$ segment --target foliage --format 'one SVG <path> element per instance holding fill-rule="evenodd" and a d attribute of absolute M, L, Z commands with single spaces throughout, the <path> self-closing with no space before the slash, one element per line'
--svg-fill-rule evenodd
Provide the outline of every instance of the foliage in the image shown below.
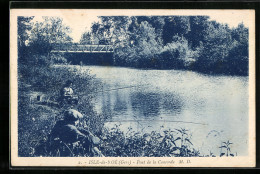
<path fill-rule="evenodd" d="M 29 42 L 32 43 L 39 41 L 40 41 L 51 44 L 52 43 L 64 43 L 69 42 L 71 41 L 71 37 L 67 34 L 71 33 L 71 29 L 67 26 L 63 24 L 63 22 L 62 18 L 56 17 L 43 17 L 43 21 L 42 22 L 38 22 L 38 21 L 34 24 L 29 38 Z"/>
<path fill-rule="evenodd" d="M 163 28 L 163 33 L 162 38 L 163 36 L 164 45 L 168 44 L 166 43 L 170 43 L 173 41 L 173 37 L 177 35 L 182 36 L 186 34 L 190 31 L 190 26 L 189 17 L 185 16 L 170 16 L 165 18 L 165 24 Z"/>
<path fill-rule="evenodd" d="M 194 50 L 199 47 L 201 47 L 201 43 L 205 42 L 205 37 L 207 34 L 208 25 L 210 24 L 208 16 L 190 16 L 189 19 L 190 24 L 190 28 L 189 32 L 184 35 L 184 37 L 188 39 L 189 43 L 189 47 L 190 46 L 192 50 Z"/>
<path fill-rule="evenodd" d="M 24 59 L 25 59 L 29 51 L 27 48 L 29 42 L 29 38 L 30 30 L 32 29 L 33 25 L 31 21 L 32 21 L 34 17 L 26 17 L 18 16 L 17 20 L 18 30 L 17 29 L 18 35 L 18 39 L 17 37 L 18 43 L 18 54 L 20 63 Z"/>
<path fill-rule="evenodd" d="M 68 62 L 64 55 L 65 54 L 60 53 L 58 54 L 50 54 L 50 59 L 52 64 L 67 64 Z"/>
<path fill-rule="evenodd" d="M 50 54 L 50 51 L 53 44 L 60 44 L 69 43 L 71 39 L 68 34 L 70 33 L 70 28 L 64 25 L 61 18 L 53 17 L 43 17 L 43 21 L 34 23 L 33 21 L 33 17 L 18 17 L 18 39 L 20 44 L 18 46 L 19 53 L 18 58 L 19 63 L 18 66 L 18 92 L 19 96 L 18 105 L 18 111 L 19 115 L 18 122 L 19 155 L 24 156 L 33 155 L 33 150 L 42 139 L 47 139 L 47 137 L 55 123 L 57 117 L 59 117 L 65 108 L 61 108 L 56 104 L 62 87 L 67 80 L 73 81 L 73 90 L 80 97 L 78 110 L 84 114 L 89 123 L 89 129 L 91 130 L 100 131 L 103 125 L 102 116 L 96 114 L 93 109 L 92 98 L 95 96 L 89 94 L 99 89 L 99 83 L 93 80 L 93 76 L 90 76 L 87 69 L 80 70 L 81 67 L 53 66 L 54 64 L 61 63 L 67 63 L 62 54 Z M 36 105 L 34 100 L 36 94 L 44 98 L 44 102 Z"/>
<path fill-rule="evenodd" d="M 34 17 L 27 17 L 19 16 L 17 20 L 18 22 L 17 26 L 18 25 L 19 26 L 18 29 L 18 43 L 20 47 L 26 46 L 28 44 L 29 34 L 29 33 L 33 26 L 31 22 L 32 21 Z"/>
<path fill-rule="evenodd" d="M 226 24 L 221 24 L 215 21 L 211 21 L 208 16 L 120 16 L 100 16 L 100 22 L 93 24 L 91 32 L 82 34 L 82 43 L 88 42 L 89 38 L 98 38 L 99 41 L 103 39 L 107 40 L 107 43 L 114 45 L 114 65 L 119 66 L 127 66 L 139 68 L 172 69 L 186 69 L 209 74 L 244 75 L 248 75 L 248 29 L 243 24 L 239 24 L 237 28 L 231 28 Z"/>
<path fill-rule="evenodd" d="M 231 28 L 226 24 L 221 24 L 215 21 L 211 21 L 208 16 L 101 16 L 99 21 L 92 24 L 91 31 L 83 33 L 80 42 L 82 44 L 111 44 L 114 48 L 114 65 L 119 66 L 127 66 L 139 68 L 172 69 L 187 69 L 209 74 L 244 75 L 248 75 L 248 30 L 243 24 L 239 24 L 237 28 Z M 43 17 L 43 21 L 39 22 L 34 22 L 33 17 L 18 17 L 18 34 L 20 61 L 26 62 L 29 54 L 35 54 L 48 55 L 54 44 L 61 44 L 71 43 L 70 32 L 70 28 L 64 25 L 62 19 L 57 17 Z M 62 57 L 54 61 L 58 63 L 67 63 Z"/>
<path fill-rule="evenodd" d="M 166 130 L 161 134 L 157 132 L 153 131 L 150 133 L 140 134 L 142 133 L 133 131 L 130 126 L 127 133 L 123 133 L 119 128 L 120 125 L 116 125 L 112 129 L 104 128 L 100 137 L 102 139 L 101 143 L 98 147 L 104 156 L 109 157 L 197 157 L 201 156 L 200 152 L 192 147 L 192 144 L 188 134 L 185 129 L 182 129 L 178 131 Z M 49 150 L 47 145 L 48 141 L 44 139 L 39 146 L 30 154 L 33 156 L 40 156 L 38 155 L 47 156 L 91 156 L 94 155 L 86 151 L 86 145 L 82 142 L 78 142 L 71 144 L 58 143 L 58 150 Z"/>
<path fill-rule="evenodd" d="M 90 32 L 85 32 L 87 33 L 83 33 L 80 40 L 80 44 L 92 44 L 93 37 L 92 36 Z"/>
<path fill-rule="evenodd" d="M 189 51 L 188 41 L 185 38 L 177 36 L 175 36 L 172 42 L 165 45 L 161 51 L 161 56 L 162 68 L 168 68 L 173 69 L 171 68 L 178 69 L 183 69 L 185 65 L 185 62 L 189 61 L 185 59 L 189 58 L 188 57 Z"/>
<path fill-rule="evenodd" d="M 104 118 L 96 113 L 93 108 L 92 99 L 95 95 L 90 95 L 99 89 L 100 84 L 93 79 L 93 76 L 90 76 L 87 69 L 80 70 L 80 66 L 76 67 L 58 66 L 51 65 L 51 61 L 45 61 L 51 59 L 41 55 L 33 55 L 31 58 L 32 61 L 25 64 L 19 64 L 18 71 L 19 71 L 18 86 L 18 92 L 19 96 L 18 105 L 18 121 L 19 155 L 24 156 L 33 155 L 33 149 L 39 145 L 40 140 L 47 139 L 48 136 L 58 117 L 62 118 L 62 113 L 67 108 L 61 108 L 56 104 L 62 87 L 67 80 L 73 81 L 73 89 L 75 94 L 79 95 L 79 105 L 76 109 L 85 115 L 85 121 L 86 119 L 90 130 L 96 133 L 102 129 L 104 122 Z M 43 96 L 45 101 L 40 104 L 35 104 L 31 97 L 34 94 Z M 49 105 L 48 103 L 52 104 L 54 105 Z"/>
<path fill-rule="evenodd" d="M 27 59 L 32 57 L 30 55 L 34 54 L 38 54 L 47 56 L 50 52 L 53 44 L 66 43 L 70 43 L 72 39 L 69 35 L 71 33 L 71 29 L 67 26 L 63 24 L 63 20 L 61 18 L 57 17 L 42 17 L 42 21 L 33 21 L 33 17 L 18 17 L 18 39 L 20 44 L 18 48 L 19 52 L 23 54 L 19 56 L 20 60 L 18 61 L 26 62 L 31 61 Z"/>
<path fill-rule="evenodd" d="M 235 75 L 248 75 L 248 30 L 241 24 L 237 27 L 242 29 L 241 30 L 235 29 L 231 29 L 226 25 L 221 25 L 213 21 L 207 29 L 207 34 L 204 41 L 201 46 L 198 60 L 195 64 L 193 69 L 202 72 L 214 74 L 216 73 L 220 74 Z M 237 35 L 231 34 L 235 32 Z M 238 35 L 243 37 L 235 37 Z"/>
<path fill-rule="evenodd" d="M 148 68 L 153 66 L 156 65 L 156 60 L 161 46 L 157 43 L 155 35 L 155 31 L 150 24 L 146 21 L 144 21 L 132 32 L 134 33 L 129 34 L 129 40 L 130 40 L 127 44 L 126 48 L 131 47 L 130 49 L 126 49 L 126 50 L 120 53 L 120 50 L 115 50 L 117 51 L 115 56 L 118 57 L 125 59 L 127 64 L 132 64 L 137 67 L 148 67 Z"/>
<path fill-rule="evenodd" d="M 124 133 L 119 129 L 119 125 L 114 125 L 116 126 L 110 129 L 105 129 L 102 133 L 101 139 L 103 139 L 103 142 L 100 147 L 101 150 L 105 156 L 122 157 L 171 157 L 176 156 L 182 157 L 195 156 L 199 156 L 199 152 L 193 148 L 189 146 L 189 142 L 192 145 L 189 138 L 181 134 L 181 135 L 176 131 L 168 130 L 164 130 L 163 134 L 153 131 L 150 133 L 141 134 L 140 132 L 136 132 L 130 127 L 128 128 L 128 132 Z M 185 132 L 187 136 L 189 135 Z"/>
<path fill-rule="evenodd" d="M 234 157 L 234 154 L 231 153 L 231 149 L 230 145 L 234 143 L 229 142 L 229 140 L 226 142 L 222 142 L 222 144 L 219 148 L 221 149 L 221 152 L 220 157 L 226 155 L 227 157 L 230 156 Z M 222 149 L 227 150 L 224 152 L 222 152 Z"/>

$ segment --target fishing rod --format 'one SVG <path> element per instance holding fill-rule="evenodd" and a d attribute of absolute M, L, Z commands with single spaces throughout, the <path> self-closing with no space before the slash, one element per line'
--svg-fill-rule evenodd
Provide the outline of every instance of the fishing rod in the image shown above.
<path fill-rule="evenodd" d="M 130 88 L 137 87 L 146 86 L 149 84 L 146 84 L 142 85 L 136 85 L 128 86 L 124 87 L 116 88 L 105 90 L 95 92 L 93 93 L 107 92 L 117 90 Z"/>
<path fill-rule="evenodd" d="M 106 90 L 96 91 L 97 92 L 92 92 L 89 94 L 94 94 L 103 92 L 107 92 L 111 91 L 124 89 L 136 87 L 146 86 L 150 84 L 145 84 L 143 85 L 135 85 L 123 87 L 118 88 L 114 88 Z"/>
<path fill-rule="evenodd" d="M 193 122 L 179 121 L 164 120 L 157 120 L 156 121 L 157 122 L 170 122 L 183 123 L 198 124 L 203 125 L 207 125 L 209 124 L 203 123 Z M 141 121 L 139 122 L 144 121 L 154 121 L 156 120 L 154 120 L 124 120 L 120 121 L 105 121 L 108 122 L 138 122 Z"/>
<path fill-rule="evenodd" d="M 144 84 L 142 85 L 136 85 L 128 86 L 117 88 L 113 88 L 111 89 L 98 91 L 89 93 L 90 94 L 88 95 L 93 94 L 104 92 L 107 92 L 117 90 L 125 89 L 130 88 L 143 86 L 147 86 L 149 84 Z M 78 93 L 78 95 L 73 95 L 78 101 L 79 97 L 83 97 L 87 94 L 85 93 Z M 53 102 L 53 104 L 58 105 L 58 103 L 57 102 Z"/>

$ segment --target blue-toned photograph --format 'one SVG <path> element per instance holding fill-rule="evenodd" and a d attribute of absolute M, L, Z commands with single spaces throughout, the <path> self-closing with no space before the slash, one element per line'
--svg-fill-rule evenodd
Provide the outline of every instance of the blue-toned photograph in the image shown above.
<path fill-rule="evenodd" d="M 18 157 L 240 157 L 249 155 L 249 27 L 247 21 L 240 19 L 219 18 L 215 15 L 114 15 L 87 15 L 44 16 L 17 16 L 18 117 Z"/>

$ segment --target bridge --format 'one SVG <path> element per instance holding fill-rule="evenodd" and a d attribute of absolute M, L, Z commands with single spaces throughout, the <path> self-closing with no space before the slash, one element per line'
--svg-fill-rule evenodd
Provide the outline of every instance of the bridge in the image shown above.
<path fill-rule="evenodd" d="M 50 52 L 57 53 L 113 53 L 114 51 L 113 45 L 92 45 L 72 44 L 64 44 L 60 45 L 54 45 L 52 51 Z"/>

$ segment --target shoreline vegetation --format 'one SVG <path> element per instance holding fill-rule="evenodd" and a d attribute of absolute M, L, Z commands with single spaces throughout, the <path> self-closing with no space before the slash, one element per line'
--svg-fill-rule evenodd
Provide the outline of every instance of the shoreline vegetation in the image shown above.
<path fill-rule="evenodd" d="M 189 70 L 205 74 L 216 75 L 233 75 L 248 76 L 248 29 L 242 22 L 236 27 L 231 28 L 226 24 L 221 24 L 215 21 L 211 21 L 208 16 L 100 16 L 100 21 L 93 23 L 90 30 L 82 34 L 79 43 L 73 43 L 70 36 L 71 30 L 68 26 L 64 25 L 62 18 L 54 17 L 43 17 L 43 22 L 33 22 L 33 17 L 18 17 L 18 39 L 20 59 L 28 54 L 34 54 L 45 55 L 48 60 L 57 63 L 88 64 L 128 67 L 147 69 L 168 69 Z M 74 55 L 63 53 L 50 53 L 56 47 L 65 49 L 76 46 L 74 44 L 89 45 L 112 45 L 114 49 L 114 53 L 97 56 L 94 54 L 88 56 L 81 54 Z"/>
<path fill-rule="evenodd" d="M 64 110 L 50 103 L 57 100 L 60 88 L 68 78 L 73 81 L 75 93 L 80 97 L 79 103 L 76 107 L 85 117 L 86 124 L 92 132 L 102 140 L 100 147 L 105 156 L 206 156 L 235 156 L 231 151 L 231 144 L 228 140 L 217 145 L 224 152 L 219 154 L 200 154 L 199 150 L 194 149 L 188 130 L 182 129 L 165 130 L 163 135 L 155 131 L 148 134 L 141 134 L 130 129 L 126 135 L 117 126 L 109 130 L 103 128 L 107 116 L 98 114 L 94 111 L 92 100 L 96 93 L 103 85 L 86 71 L 80 71 L 75 67 L 53 67 L 57 64 L 67 65 L 75 63 L 67 60 L 65 54 L 51 54 L 53 44 L 72 43 L 72 39 L 69 35 L 71 29 L 63 24 L 61 18 L 53 17 L 44 17 L 43 22 L 32 22 L 33 17 L 18 17 L 18 118 L 18 156 L 39 156 L 35 149 L 46 142 L 49 134 L 57 120 L 61 119 Z M 167 17 L 151 17 L 142 16 L 138 17 L 101 17 L 101 23 L 94 23 L 90 32 L 83 33 L 80 44 L 113 44 L 115 49 L 113 59 L 115 66 L 119 66 L 146 69 L 171 69 L 190 70 L 212 75 L 248 75 L 248 30 L 242 23 L 236 28 L 229 29 L 228 25 L 223 25 L 210 20 L 207 16 L 184 17 L 171 16 Z M 83 145 L 73 145 L 71 156 L 86 156 Z M 41 156 L 56 156 L 57 154 L 45 152 Z M 37 104 L 35 96 L 40 96 L 42 104 Z"/>
<path fill-rule="evenodd" d="M 181 129 L 163 130 L 163 132 L 155 131 L 148 133 L 143 133 L 136 131 L 129 127 L 127 133 L 119 129 L 120 125 L 116 125 L 110 129 L 106 128 L 104 125 L 106 121 L 106 115 L 97 114 L 94 110 L 92 102 L 94 95 L 92 94 L 99 89 L 101 84 L 88 74 L 88 71 L 80 71 L 81 67 L 51 66 L 39 72 L 49 76 L 43 78 L 35 79 L 35 83 L 32 83 L 33 77 L 25 78 L 31 82 L 24 82 L 20 78 L 19 83 L 18 120 L 19 156 L 59 156 L 57 153 L 45 151 L 45 145 L 48 139 L 48 136 L 57 121 L 63 118 L 63 109 L 53 105 L 51 102 L 56 100 L 55 97 L 58 96 L 59 88 L 63 81 L 59 81 L 64 77 L 70 77 L 75 83 L 74 90 L 81 95 L 78 106 L 73 108 L 80 111 L 84 116 L 84 120 L 88 128 L 97 136 L 101 139 L 101 143 L 99 147 L 104 156 L 117 157 L 165 157 L 204 157 L 233 156 L 230 145 L 226 148 L 222 144 L 227 142 L 219 142 L 218 146 L 224 151 L 228 148 L 227 153 L 225 152 L 218 154 L 208 153 L 210 154 L 202 154 L 199 150 L 194 148 L 192 138 L 189 130 Z M 72 157 L 83 156 L 88 156 L 84 151 L 84 144 L 74 144 L 70 149 Z M 36 95 L 40 95 L 42 98 L 40 103 L 36 101 Z M 51 79 L 50 85 L 41 86 Z M 38 85 L 39 81 L 43 84 Z M 28 86 L 29 83 L 33 85 Z"/>

